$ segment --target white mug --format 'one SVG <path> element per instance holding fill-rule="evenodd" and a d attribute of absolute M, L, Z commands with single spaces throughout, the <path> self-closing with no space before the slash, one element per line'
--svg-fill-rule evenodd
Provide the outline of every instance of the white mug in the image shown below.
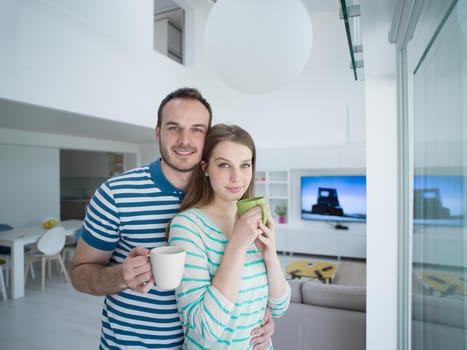
<path fill-rule="evenodd" d="M 174 246 L 160 246 L 152 249 L 149 254 L 154 280 L 158 289 L 167 290 L 171 290 L 176 288 L 180 285 L 183 274 L 186 254 L 185 250 L 182 248 Z"/>

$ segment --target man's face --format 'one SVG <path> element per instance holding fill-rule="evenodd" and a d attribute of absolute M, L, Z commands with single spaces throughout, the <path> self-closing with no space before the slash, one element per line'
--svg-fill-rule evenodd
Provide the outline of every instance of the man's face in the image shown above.
<path fill-rule="evenodd" d="M 162 111 L 162 119 L 161 126 L 156 128 L 156 136 L 159 142 L 159 146 L 162 159 L 168 166 L 174 170 L 181 172 L 188 172 L 194 169 L 201 159 L 206 135 L 208 130 L 209 118 L 209 113 L 206 107 L 202 103 L 197 100 L 191 99 L 176 98 L 168 102 L 164 107 Z"/>

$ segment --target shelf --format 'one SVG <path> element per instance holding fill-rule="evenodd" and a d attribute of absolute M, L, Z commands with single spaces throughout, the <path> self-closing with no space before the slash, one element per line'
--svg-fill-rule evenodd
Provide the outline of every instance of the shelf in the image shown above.
<path fill-rule="evenodd" d="M 288 196 L 280 196 L 272 195 L 271 197 L 271 195 L 267 197 L 270 199 L 277 199 L 284 200 L 288 200 Z"/>
<path fill-rule="evenodd" d="M 288 170 L 261 170 L 256 172 L 256 196 L 265 196 L 265 197 L 272 212 L 273 217 L 277 222 L 277 216 L 274 212 L 274 208 L 279 205 L 285 205 L 290 209 L 290 195 L 289 172 Z M 286 216 L 286 223 L 288 219 Z"/>

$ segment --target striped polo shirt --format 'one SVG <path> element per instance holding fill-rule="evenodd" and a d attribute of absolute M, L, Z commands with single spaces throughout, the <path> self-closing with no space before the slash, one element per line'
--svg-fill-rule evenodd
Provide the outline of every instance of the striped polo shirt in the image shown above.
<path fill-rule="evenodd" d="M 260 326 L 263 320 L 266 307 L 269 306 L 273 317 L 279 317 L 284 314 L 288 307 L 290 299 L 290 288 L 288 284 L 284 295 L 278 298 L 271 298 L 268 294 L 268 282 L 264 260 L 260 251 L 252 244 L 246 254 L 243 266 L 243 273 L 238 297 L 235 303 L 230 302 L 224 295 L 211 284 L 214 277 L 220 265 L 228 241 L 223 232 L 219 230 L 215 223 L 199 209 L 190 209 L 175 216 L 171 224 L 169 244 L 185 248 L 187 252 L 184 273 L 181 285 L 176 291 L 177 304 L 181 314 L 181 319 L 185 333 L 184 349 L 251 349 L 250 341 L 253 328 Z"/>
<path fill-rule="evenodd" d="M 168 182 L 161 170 L 160 159 L 147 165 L 129 171 L 108 180 L 98 188 L 90 202 L 84 223 L 82 237 L 88 244 L 97 249 L 113 252 L 110 264 L 121 264 L 132 248 L 141 245 L 148 249 L 166 245 L 165 230 L 169 220 L 177 213 L 184 193 Z M 183 330 L 180 323 L 175 298 L 174 291 L 162 291 L 154 287 L 146 294 L 139 293 L 126 289 L 117 294 L 107 296 L 104 301 L 100 349 L 180 349 L 183 342 Z"/>

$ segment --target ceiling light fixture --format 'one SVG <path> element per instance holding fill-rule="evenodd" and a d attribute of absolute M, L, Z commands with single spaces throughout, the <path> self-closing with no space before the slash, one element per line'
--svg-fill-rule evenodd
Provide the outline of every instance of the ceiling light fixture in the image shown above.
<path fill-rule="evenodd" d="M 205 39 L 208 60 L 221 79 L 232 88 L 249 93 L 267 93 L 278 90 L 298 77 L 309 60 L 312 44 L 312 23 L 308 12 L 301 0 L 218 0 L 210 12 L 206 26 Z"/>

